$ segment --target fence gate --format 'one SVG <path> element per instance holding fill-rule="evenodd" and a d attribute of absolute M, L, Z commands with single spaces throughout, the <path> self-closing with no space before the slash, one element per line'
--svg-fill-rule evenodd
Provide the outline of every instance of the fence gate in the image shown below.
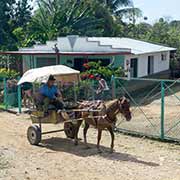
<path fill-rule="evenodd" d="M 143 135 L 156 138 L 180 141 L 180 82 L 171 80 L 162 80 L 139 78 L 132 78 L 130 81 L 125 78 L 114 78 L 114 93 L 116 97 L 125 96 L 130 99 L 131 103 L 132 120 L 130 122 L 126 122 L 121 114 L 118 118 L 117 127 L 118 131 L 126 132 L 134 134 Z"/>

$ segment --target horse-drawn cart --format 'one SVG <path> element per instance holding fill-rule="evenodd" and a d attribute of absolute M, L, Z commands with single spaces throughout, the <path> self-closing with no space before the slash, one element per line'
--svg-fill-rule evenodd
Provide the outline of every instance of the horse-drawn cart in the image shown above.
<path fill-rule="evenodd" d="M 27 137 L 30 144 L 35 145 L 39 144 L 43 135 L 58 132 L 65 132 L 66 136 L 70 138 L 74 139 L 75 144 L 78 144 L 78 135 L 79 127 L 84 119 L 84 127 L 83 132 L 85 145 L 87 145 L 87 139 L 86 137 L 87 131 L 91 125 L 98 129 L 98 135 L 97 148 L 99 149 L 100 142 L 102 130 L 106 129 L 110 132 L 111 138 L 111 151 L 113 150 L 114 144 L 114 135 L 113 128 L 116 122 L 116 117 L 118 113 L 121 113 L 125 118 L 128 122 L 131 119 L 130 104 L 129 100 L 124 97 L 112 100 L 108 104 L 101 101 L 84 101 L 80 103 L 75 107 L 69 109 L 65 107 L 65 110 L 57 111 L 54 109 L 49 109 L 49 112 L 46 116 L 45 113 L 40 111 L 36 109 L 31 113 L 31 118 L 33 125 L 28 128 L 27 133 Z M 41 82 L 47 81 L 47 80 L 51 74 L 55 76 L 55 78 L 61 82 L 61 83 L 70 81 L 72 82 L 79 81 L 79 71 L 74 70 L 68 67 L 59 65 L 57 66 L 53 66 L 34 69 L 27 71 L 20 80 L 18 84 L 26 82 L 30 82 L 32 83 L 36 81 Z M 42 123 L 51 123 L 56 124 L 61 123 L 65 125 L 63 129 L 45 132 L 42 131 Z"/>

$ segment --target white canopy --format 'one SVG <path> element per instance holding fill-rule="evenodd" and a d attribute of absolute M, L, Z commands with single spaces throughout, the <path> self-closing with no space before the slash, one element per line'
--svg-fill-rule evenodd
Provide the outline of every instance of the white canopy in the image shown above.
<path fill-rule="evenodd" d="M 19 81 L 18 84 L 19 85 L 26 82 L 31 82 L 29 83 L 38 82 L 47 82 L 48 79 L 50 75 L 59 76 L 68 76 L 72 75 L 78 77 L 79 77 L 80 71 L 78 71 L 64 65 L 57 65 L 53 66 L 48 66 L 40 68 L 31 69 L 24 73 L 24 74 Z"/>

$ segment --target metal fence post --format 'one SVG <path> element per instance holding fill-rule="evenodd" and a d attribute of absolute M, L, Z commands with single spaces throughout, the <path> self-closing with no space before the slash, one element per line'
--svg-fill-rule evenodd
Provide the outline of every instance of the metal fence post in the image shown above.
<path fill-rule="evenodd" d="M 95 89 L 94 85 L 95 86 L 94 80 L 92 80 L 91 85 L 92 93 L 93 99 L 94 102 L 95 98 L 95 92 L 94 87 Z"/>
<path fill-rule="evenodd" d="M 164 96 L 165 94 L 164 81 L 161 81 L 161 132 L 160 136 L 161 140 L 164 140 Z"/>
<path fill-rule="evenodd" d="M 112 99 L 115 98 L 116 98 L 116 84 L 114 75 L 112 75 L 111 78 L 112 92 Z"/>
<path fill-rule="evenodd" d="M 4 99 L 5 109 L 7 110 L 8 109 L 7 98 L 7 82 L 6 78 L 3 78 L 4 90 Z"/>
<path fill-rule="evenodd" d="M 76 91 L 77 93 L 76 88 L 76 84 L 75 80 L 73 84 L 74 96 L 74 101 L 77 102 L 77 94 Z"/>
<path fill-rule="evenodd" d="M 21 92 L 21 85 L 18 85 L 18 110 L 20 114 L 22 111 L 22 105 Z M 20 79 L 19 77 L 18 80 Z"/>

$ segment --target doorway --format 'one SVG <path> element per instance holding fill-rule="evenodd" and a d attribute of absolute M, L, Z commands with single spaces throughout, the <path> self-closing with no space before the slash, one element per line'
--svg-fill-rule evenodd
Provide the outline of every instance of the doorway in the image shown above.
<path fill-rule="evenodd" d="M 148 68 L 147 72 L 148 70 L 148 75 L 155 73 L 154 72 L 154 56 L 148 56 Z"/>
<path fill-rule="evenodd" d="M 138 58 L 132 58 L 131 61 L 131 66 L 130 64 L 131 70 L 131 77 L 136 77 L 134 78 L 138 77 Z"/>

